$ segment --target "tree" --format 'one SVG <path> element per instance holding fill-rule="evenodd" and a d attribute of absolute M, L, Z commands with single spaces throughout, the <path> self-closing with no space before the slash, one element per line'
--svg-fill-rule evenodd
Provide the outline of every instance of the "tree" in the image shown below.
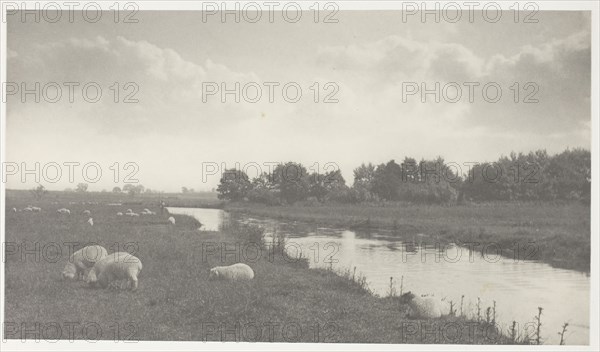
<path fill-rule="evenodd" d="M 354 176 L 354 180 L 353 187 L 356 193 L 356 195 L 360 201 L 367 201 L 374 200 L 375 196 L 373 189 L 373 183 L 375 176 L 375 166 L 369 162 L 366 166 L 364 163 L 353 171 Z"/>
<path fill-rule="evenodd" d="M 251 188 L 251 184 L 246 173 L 240 170 L 232 169 L 227 169 L 223 174 L 217 189 L 219 199 L 226 199 L 236 201 L 244 199 L 247 195 Z"/>
<path fill-rule="evenodd" d="M 282 200 L 289 204 L 292 204 L 298 201 L 307 199 L 309 192 L 309 177 L 306 169 L 302 164 L 291 162 L 284 164 L 279 164 L 275 169 L 272 176 L 275 189 L 277 189 Z"/>
<path fill-rule="evenodd" d="M 145 188 L 143 185 L 137 185 L 135 186 L 131 184 L 127 184 L 123 187 L 123 191 L 128 193 L 129 196 L 133 198 L 134 197 L 144 192 Z"/>
<path fill-rule="evenodd" d="M 31 193 L 36 200 L 41 200 L 43 196 L 45 196 L 48 192 L 43 185 L 39 184 L 38 185 L 38 186 L 30 190 Z"/>
<path fill-rule="evenodd" d="M 181 189 L 183 194 L 185 194 L 189 192 L 188 188 L 186 187 L 182 187 Z"/>
<path fill-rule="evenodd" d="M 76 187 L 76 192 L 83 193 L 87 192 L 88 188 L 88 184 L 86 183 L 78 183 Z"/>
<path fill-rule="evenodd" d="M 114 193 L 121 193 L 122 191 L 120 187 L 117 186 L 113 188 L 112 191 Z"/>

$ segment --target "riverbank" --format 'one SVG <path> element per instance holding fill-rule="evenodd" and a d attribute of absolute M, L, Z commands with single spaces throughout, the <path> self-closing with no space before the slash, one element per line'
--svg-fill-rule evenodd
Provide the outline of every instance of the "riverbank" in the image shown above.
<path fill-rule="evenodd" d="M 416 234 L 426 234 L 421 240 L 428 244 L 443 243 L 478 243 L 472 247 L 480 250 L 486 245 L 495 252 L 498 247 L 504 256 L 525 260 L 538 260 L 559 268 L 570 269 L 590 273 L 590 207 L 577 202 L 565 203 L 508 203 L 502 202 L 453 206 L 429 205 L 412 205 L 408 204 L 381 206 L 348 205 L 273 206 L 241 202 L 227 204 L 225 210 L 278 219 L 294 220 L 326 226 L 363 229 L 387 229 L 411 242 Z"/>
<path fill-rule="evenodd" d="M 176 216 L 176 226 L 169 225 L 164 216 L 119 217 L 115 214 L 124 207 L 102 204 L 70 204 L 71 216 L 58 215 L 55 208 L 65 206 L 59 197 L 48 201 L 32 204 L 42 208 L 41 213 L 11 212 L 12 206 L 21 209 L 32 201 L 28 199 L 9 199 L 6 206 L 6 242 L 15 245 L 6 252 L 5 337 L 20 339 L 23 327 L 29 328 L 28 339 L 35 338 L 36 325 L 42 339 L 116 339 L 191 341 L 243 341 L 379 343 L 440 343 L 485 344 L 514 343 L 510 338 L 500 335 L 485 322 L 476 322 L 457 317 L 421 320 L 407 318 L 405 307 L 396 299 L 375 297 L 358 281 L 359 272 L 353 280 L 330 271 L 308 269 L 307 262 L 291 260 L 280 254 L 269 255 L 261 249 L 255 259 L 234 249 L 253 243 L 259 234 L 249 229 L 229 229 L 224 232 L 199 232 L 197 220 L 186 216 Z M 64 282 L 59 276 L 68 257 L 69 248 L 77 249 L 91 242 L 104 246 L 109 252 L 129 251 L 141 259 L 143 267 L 137 292 L 90 289 L 82 282 Z M 256 278 L 249 282 L 208 281 L 208 269 L 214 266 L 228 264 L 244 260 L 255 270 Z M 86 209 L 91 211 L 95 226 L 89 226 L 81 212 Z M 92 324 L 101 334 L 91 338 L 85 324 Z M 156 206 L 142 203 L 133 210 L 138 211 L 145 207 L 157 212 Z M 55 329 L 73 322 L 79 322 L 73 329 Z"/>

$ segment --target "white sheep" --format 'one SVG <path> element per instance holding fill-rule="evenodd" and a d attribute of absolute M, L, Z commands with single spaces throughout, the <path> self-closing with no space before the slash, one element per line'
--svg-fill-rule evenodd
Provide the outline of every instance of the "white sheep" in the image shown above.
<path fill-rule="evenodd" d="M 23 209 L 23 211 L 27 212 L 31 212 L 34 210 L 30 207 L 27 207 Z"/>
<path fill-rule="evenodd" d="M 422 318 L 426 319 L 433 318 L 438 318 L 442 316 L 441 301 L 433 297 L 418 297 L 413 294 L 410 291 L 402 295 L 400 299 L 402 303 L 408 304 L 410 311 L 410 316 L 416 318 Z"/>
<path fill-rule="evenodd" d="M 90 217 L 87 222 L 90 226 L 93 226 L 94 225 L 93 218 Z"/>
<path fill-rule="evenodd" d="M 168 218 L 168 221 L 173 225 L 175 225 L 176 221 L 175 223 L 175 218 L 171 216 L 171 217 Z"/>
<path fill-rule="evenodd" d="M 125 215 L 132 217 L 139 217 L 139 214 L 135 213 L 125 213 Z"/>
<path fill-rule="evenodd" d="M 111 254 L 95 264 L 89 272 L 85 280 L 90 286 L 94 286 L 98 285 L 103 288 L 108 287 L 112 282 L 123 280 L 127 280 L 130 287 L 134 292 L 138 286 L 138 276 L 142 269 L 142 263 L 138 258 L 126 252 L 117 252 L 112 254 Z"/>
<path fill-rule="evenodd" d="M 128 209 L 127 208 L 126 213 L 133 213 L 132 209 Z"/>
<path fill-rule="evenodd" d="M 71 255 L 67 264 L 66 264 L 62 273 L 62 277 L 66 279 L 83 279 L 85 273 L 99 261 L 106 257 L 108 254 L 104 247 L 97 245 L 93 245 L 82 248 Z"/>
<path fill-rule="evenodd" d="M 91 211 L 89 210 L 85 210 L 81 213 L 84 215 L 88 215 L 88 217 L 91 213 Z"/>
<path fill-rule="evenodd" d="M 12 210 L 12 211 L 16 213 L 17 211 L 17 209 L 13 207 Z"/>
<path fill-rule="evenodd" d="M 209 275 L 209 279 L 221 279 L 237 281 L 242 280 L 250 280 L 254 278 L 254 272 L 251 267 L 246 264 L 242 263 L 239 263 L 228 266 L 218 266 L 210 269 Z"/>
<path fill-rule="evenodd" d="M 123 216 L 123 213 L 121 212 L 119 212 L 115 215 L 119 216 Z"/>
<path fill-rule="evenodd" d="M 32 211 L 35 212 L 41 212 L 41 208 L 39 207 L 31 207 Z"/>
<path fill-rule="evenodd" d="M 61 214 L 71 214 L 70 210 L 65 208 L 60 208 L 62 209 L 58 209 L 57 212 Z"/>

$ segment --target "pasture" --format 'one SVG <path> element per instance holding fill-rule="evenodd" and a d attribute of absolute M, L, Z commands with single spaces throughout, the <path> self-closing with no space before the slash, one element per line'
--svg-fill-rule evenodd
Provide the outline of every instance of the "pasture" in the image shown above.
<path fill-rule="evenodd" d="M 76 194 L 53 192 L 41 201 L 34 201 L 27 192 L 7 191 L 5 220 L 6 224 L 5 273 L 5 337 L 49 340 L 60 339 L 239 341 L 400 343 L 515 343 L 506 336 L 500 336 L 484 322 L 473 322 L 461 317 L 422 320 L 408 319 L 398 299 L 376 297 L 358 280 L 326 270 L 311 270 L 303 260 L 291 260 L 276 251 L 250 256 L 234 249 L 256 242 L 260 235 L 245 228 L 231 227 L 222 232 L 199 232 L 197 220 L 184 216 L 176 216 L 176 225 L 169 225 L 166 214 L 160 214 L 157 198 L 143 196 L 131 199 L 126 196 L 100 193 Z M 127 251 L 138 257 L 143 263 L 138 292 L 88 288 L 85 283 L 61 280 L 61 272 L 71 252 L 91 243 L 102 245 L 110 252 Z M 247 282 L 208 281 L 209 268 L 228 264 L 245 261 L 255 271 L 255 279 Z M 138 217 L 115 216 L 118 211 L 124 212 L 128 207 L 138 212 L 147 207 L 158 214 Z M 29 204 L 43 208 L 39 213 L 13 212 L 12 208 L 22 209 Z M 87 224 L 88 216 L 80 213 L 89 209 L 95 226 Z M 58 214 L 56 210 L 63 207 L 70 208 L 71 215 Z M 444 329 L 449 323 L 454 327 L 449 334 Z M 213 248 L 224 248 L 223 253 Z M 108 205 L 119 202 L 123 205 Z"/>

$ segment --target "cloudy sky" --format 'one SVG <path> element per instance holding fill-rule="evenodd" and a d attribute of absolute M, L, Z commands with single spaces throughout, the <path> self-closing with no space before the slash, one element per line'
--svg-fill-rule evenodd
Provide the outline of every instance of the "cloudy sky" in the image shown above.
<path fill-rule="evenodd" d="M 75 23 L 22 22 L 8 17 L 7 81 L 27 84 L 55 82 L 62 86 L 62 97 L 57 103 L 36 102 L 31 94 L 23 103 L 18 93 L 7 100 L 6 160 L 21 163 L 95 162 L 102 166 L 103 176 L 90 190 L 110 189 L 115 185 L 109 165 L 133 161 L 140 166 L 136 176 L 145 187 L 174 192 L 185 186 L 200 190 L 215 187 L 220 177 L 210 175 L 203 183 L 202 163 L 224 163 L 228 166 L 295 160 L 322 170 L 327 162 L 339 165 L 348 184 L 352 184 L 352 169 L 364 162 L 380 163 L 409 156 L 419 159 L 442 156 L 449 162 L 491 161 L 512 151 L 523 152 L 542 148 L 553 154 L 569 147 L 591 148 L 590 75 L 590 14 L 583 12 L 538 12 L 539 23 L 515 23 L 508 14 L 495 24 L 483 21 L 448 23 L 411 21 L 403 24 L 401 12 L 338 12 L 338 23 L 314 23 L 308 13 L 297 23 L 260 21 L 256 23 L 210 20 L 203 24 L 201 12 L 138 12 L 139 23 L 116 25 L 108 14 L 95 24 L 76 19 Z M 227 87 L 254 82 L 262 87 L 262 97 L 256 104 L 242 100 L 237 104 L 231 94 L 223 104 L 219 94 L 202 99 L 203 82 L 227 83 Z M 459 102 L 435 101 L 431 94 L 423 104 L 420 93 L 403 99 L 403 86 L 409 82 L 424 83 L 428 89 L 454 81 L 463 88 Z M 102 88 L 102 98 L 94 104 L 83 100 L 81 86 L 94 81 Z M 303 89 L 301 99 L 295 103 L 284 101 L 281 86 L 294 81 Z M 492 81 L 503 90 L 500 101 L 491 104 L 482 97 L 482 86 Z M 32 178 L 26 183 L 9 176 L 7 188 L 29 188 L 35 183 Z M 335 82 L 337 103 L 323 103 L 325 96 L 334 90 L 323 86 L 328 82 Z M 131 81 L 139 88 L 134 97 L 139 103 L 123 103 L 124 97 L 135 89 L 124 85 Z M 66 175 L 57 184 L 43 183 L 52 190 L 73 187 Z M 78 82 L 71 104 L 65 82 Z M 279 82 L 274 88 L 273 102 L 269 102 L 269 88 L 263 82 Z M 468 101 L 469 89 L 463 82 L 475 82 L 473 102 Z M 319 103 L 314 103 L 315 82 L 319 83 Z M 446 97 L 453 100 L 457 90 L 449 86 Z M 515 82 L 519 83 L 519 102 L 515 104 Z M 118 103 L 114 103 L 115 81 L 119 87 Z M 46 97 L 53 98 L 56 90 L 49 86 Z M 528 94 L 538 103 L 523 103 Z M 75 183 L 82 182 L 81 175 L 75 174 Z M 487 97 L 496 95 L 492 88 Z M 248 90 L 251 99 L 256 91 Z"/>

